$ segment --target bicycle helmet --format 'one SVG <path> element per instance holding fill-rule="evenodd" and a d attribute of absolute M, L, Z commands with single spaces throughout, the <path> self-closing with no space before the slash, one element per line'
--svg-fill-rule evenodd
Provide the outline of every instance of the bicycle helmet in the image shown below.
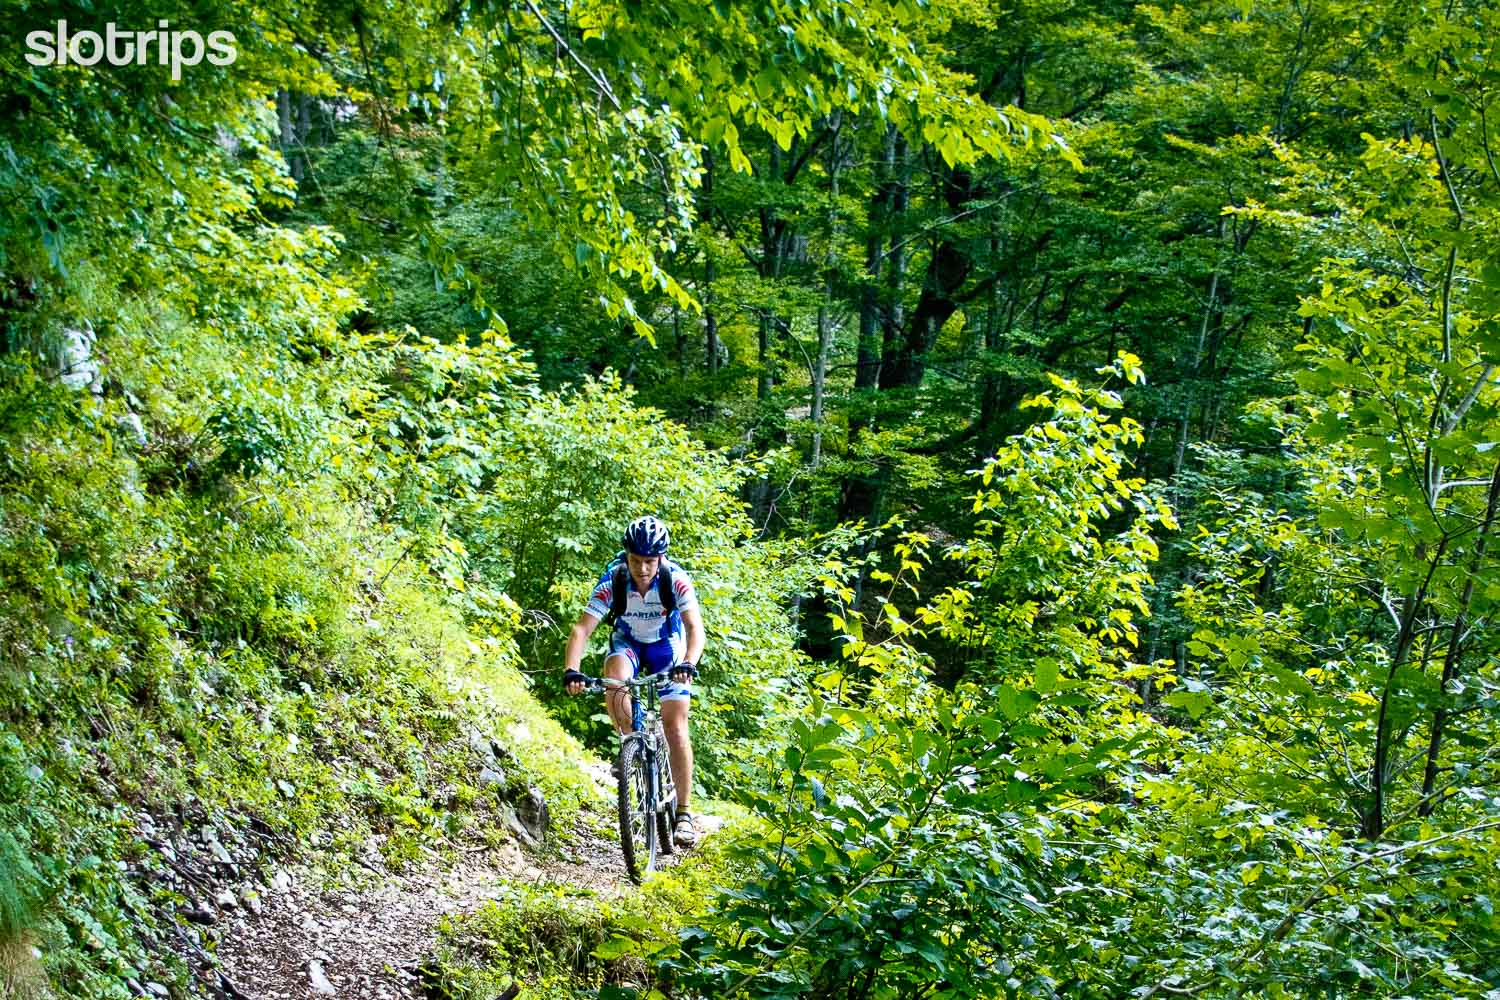
<path fill-rule="evenodd" d="M 641 557 L 661 556 L 667 551 L 669 544 L 669 531 L 665 523 L 653 516 L 648 515 L 636 519 L 627 526 L 623 534 L 622 545 L 629 552 Z"/>

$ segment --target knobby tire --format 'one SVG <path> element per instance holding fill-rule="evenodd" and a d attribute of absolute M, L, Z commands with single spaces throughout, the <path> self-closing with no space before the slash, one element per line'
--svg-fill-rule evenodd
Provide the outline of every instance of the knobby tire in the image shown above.
<path fill-rule="evenodd" d="M 651 776 L 646 773 L 646 757 L 642 738 L 635 733 L 623 739 L 619 753 L 618 804 L 621 847 L 627 872 L 632 881 L 638 884 L 654 869 L 657 851 L 657 824 L 652 821 L 648 792 Z"/>
<path fill-rule="evenodd" d="M 661 854 L 665 856 L 675 854 L 675 846 L 673 838 L 676 815 L 676 795 L 670 769 L 670 756 L 663 732 L 658 728 L 657 743 L 661 752 L 656 755 L 655 762 L 657 777 L 656 785 L 657 793 L 656 831 Z"/>

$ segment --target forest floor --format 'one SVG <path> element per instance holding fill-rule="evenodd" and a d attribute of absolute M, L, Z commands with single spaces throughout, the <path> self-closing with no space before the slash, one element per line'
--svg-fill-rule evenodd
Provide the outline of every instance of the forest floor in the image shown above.
<path fill-rule="evenodd" d="M 609 897 L 635 890 L 626 873 L 618 840 L 595 829 L 584 814 L 566 842 L 529 853 L 509 841 L 497 847 L 468 847 L 446 857 L 433 852 L 426 862 L 401 873 L 372 874 L 359 886 L 322 888 L 319 872 L 286 868 L 277 873 L 256 914 L 242 907 L 226 924 L 217 951 L 225 992 L 236 1000 L 416 1000 L 425 997 L 423 969 L 436 948 L 440 920 L 473 912 L 497 896 L 505 885 L 560 885 Z M 595 782 L 601 785 L 600 809 L 608 808 L 601 789 L 614 790 L 607 766 L 601 763 Z M 714 817 L 697 814 L 701 835 L 710 835 L 719 825 Z M 682 856 L 682 851 L 658 862 L 665 869 Z"/>

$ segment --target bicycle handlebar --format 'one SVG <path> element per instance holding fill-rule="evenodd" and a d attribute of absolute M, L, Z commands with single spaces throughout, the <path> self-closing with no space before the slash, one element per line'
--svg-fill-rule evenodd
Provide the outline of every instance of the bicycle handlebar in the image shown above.
<path fill-rule="evenodd" d="M 661 686 L 670 683 L 670 670 L 665 670 L 642 676 L 627 680 L 605 677 L 592 677 L 585 675 L 583 694 L 601 693 L 611 689 L 643 688 L 649 686 Z"/>

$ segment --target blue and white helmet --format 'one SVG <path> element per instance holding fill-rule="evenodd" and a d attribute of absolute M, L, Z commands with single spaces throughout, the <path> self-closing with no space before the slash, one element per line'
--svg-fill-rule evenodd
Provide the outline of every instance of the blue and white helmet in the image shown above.
<path fill-rule="evenodd" d="M 665 523 L 653 516 L 647 515 L 636 519 L 627 526 L 623 534 L 622 545 L 629 552 L 642 557 L 660 556 L 666 553 L 670 541 L 669 531 Z"/>

